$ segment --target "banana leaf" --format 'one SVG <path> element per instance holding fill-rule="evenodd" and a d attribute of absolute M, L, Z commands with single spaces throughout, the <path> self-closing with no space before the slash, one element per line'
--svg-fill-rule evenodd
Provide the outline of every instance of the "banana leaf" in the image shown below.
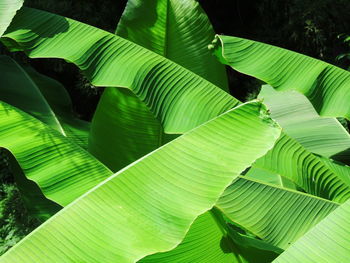
<path fill-rule="evenodd" d="M 280 91 L 295 90 L 305 95 L 313 105 L 316 110 L 321 116 L 336 117 L 344 117 L 350 120 L 350 73 L 347 71 L 327 63 L 292 51 L 255 41 L 234 37 L 220 35 L 216 37 L 213 44 L 209 47 L 214 48 L 214 53 L 222 63 L 229 65 L 234 69 L 245 74 L 250 75 L 263 81 Z"/>
<path fill-rule="evenodd" d="M 350 255 L 350 240 L 349 236 L 350 222 L 350 199 L 348 201 L 335 210 L 302 237 L 275 260 L 272 262 L 297 262 L 314 263 L 343 262 L 348 262 Z"/>
<path fill-rule="evenodd" d="M 116 34 L 162 56 L 167 58 L 206 79 L 227 92 L 227 79 L 224 66 L 219 63 L 207 48 L 207 43 L 211 41 L 215 35 L 209 20 L 197 1 L 193 0 L 186 1 L 178 0 L 150 0 L 146 1 L 134 0 L 129 0 L 117 27 Z M 135 96 L 133 92 L 122 88 L 107 88 L 101 98 L 93 118 L 89 143 L 89 151 L 112 170 L 117 171 L 132 162 L 175 138 L 178 136 L 165 133 L 161 124 L 147 106 Z"/>
<path fill-rule="evenodd" d="M 350 136 L 349 134 L 336 118 L 332 118 L 320 117 L 311 104 L 304 95 L 292 90 L 290 91 L 279 92 L 275 90 L 270 86 L 264 85 L 259 95 L 259 96 L 269 108 L 271 112 L 271 116 L 284 128 L 284 131 L 311 152 L 349 164 L 350 162 Z"/>
<path fill-rule="evenodd" d="M 76 200 L 52 217 L 3 256 L 0 262 L 87 262 L 134 262 L 148 255 L 173 249 L 182 241 L 194 220 L 212 207 L 228 185 L 257 158 L 265 154 L 272 146 L 280 134 L 280 128 L 268 117 L 266 108 L 260 102 L 251 102 L 240 106 L 174 140 L 115 174 Z M 29 115 L 12 110 L 10 106 L 2 104 L 6 111 L 25 117 Z"/>

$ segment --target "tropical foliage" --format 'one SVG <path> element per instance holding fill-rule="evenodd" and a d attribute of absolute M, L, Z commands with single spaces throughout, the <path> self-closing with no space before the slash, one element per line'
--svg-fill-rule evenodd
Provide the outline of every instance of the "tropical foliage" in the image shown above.
<path fill-rule="evenodd" d="M 83 262 L 273 262 L 346 262 L 350 255 L 350 200 L 350 136 L 336 117 L 350 118 L 350 73 L 332 65 L 292 51 L 237 37 L 216 36 L 206 15 L 196 0 L 129 0 L 114 34 L 80 22 L 48 12 L 21 6 L 22 2 L 9 0 L 0 5 L 1 42 L 11 52 L 23 52 L 31 59 L 60 58 L 78 67 L 91 84 L 104 89 L 91 123 L 75 116 L 70 96 L 62 84 L 7 56 L 0 56 L 0 146 L 9 152 L 8 161 L 28 212 L 42 224 L 1 257 L 0 263 Z M 229 94 L 224 64 L 265 82 L 257 100 L 242 102 Z"/>

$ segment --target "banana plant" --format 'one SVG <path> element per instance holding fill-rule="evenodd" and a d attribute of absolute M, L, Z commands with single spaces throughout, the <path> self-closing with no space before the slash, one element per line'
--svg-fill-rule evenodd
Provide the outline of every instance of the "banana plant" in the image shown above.
<path fill-rule="evenodd" d="M 340 262 L 350 256 L 345 244 L 347 232 L 343 227 L 350 216 L 348 206 L 349 186 L 349 168 L 338 160 L 337 154 L 345 153 L 340 161 L 347 162 L 348 135 L 335 119 L 321 119 L 319 115 L 346 116 L 344 101 L 334 112 L 330 108 L 339 98 L 338 91 L 347 89 L 340 80 L 331 86 L 331 79 L 336 79 L 342 70 L 327 64 L 326 77 L 313 86 L 314 71 L 302 72 L 306 83 L 299 80 L 297 88 L 287 84 L 299 76 L 293 76 L 298 67 L 277 67 L 281 82 L 274 81 L 274 71 L 266 67 L 276 52 L 278 59 L 290 66 L 294 60 L 324 65 L 322 62 L 293 53 L 292 62 L 288 60 L 288 51 L 272 47 L 253 63 L 249 60 L 255 53 L 235 57 L 235 45 L 213 44 L 219 60 L 236 67 L 240 58 L 253 71 L 241 71 L 261 78 L 277 89 L 296 89 L 303 92 L 312 104 L 295 96 L 290 100 L 306 105 L 310 120 L 282 114 L 295 106 L 275 107 L 268 99 L 278 95 L 273 92 L 261 95 L 271 108 L 272 114 L 285 130 L 270 118 L 266 106 L 259 101 L 242 103 L 228 94 L 223 67 L 213 60 L 205 46 L 214 33 L 204 13 L 196 1 L 142 1 L 130 0 L 114 35 L 79 22 L 35 9 L 21 8 L 1 41 L 12 51 L 24 51 L 30 58 L 53 57 L 62 58 L 77 65 L 94 85 L 107 87 L 99 104 L 89 133 L 89 125 L 71 116 L 69 98 L 59 99 L 57 94 L 64 94 L 62 86 L 44 76 L 23 68 L 7 57 L 0 60 L 7 75 L 8 84 L 1 96 L 0 146 L 9 150 L 18 163 L 18 177 L 23 193 L 35 188 L 35 197 L 28 195 L 29 206 L 36 202 L 45 219 L 58 212 L 1 258 L 0 262 L 255 262 L 291 262 L 296 259 L 305 262 Z M 318 233 L 324 235 L 320 242 L 324 248 L 334 241 L 334 252 L 317 254 Z M 310 124 L 306 136 L 301 128 L 312 119 L 313 124 L 326 125 L 323 133 Z M 333 134 L 341 144 L 333 143 L 325 134 Z M 304 251 L 309 248 L 316 251 L 311 258 Z M 261 67 L 271 72 L 260 75 Z M 85 147 L 88 133 L 90 147 Z M 312 136 L 320 136 L 315 144 Z M 291 94 L 277 93 L 285 98 Z M 95 154 L 99 161 L 85 150 Z M 250 49 L 245 46 L 242 53 Z"/>

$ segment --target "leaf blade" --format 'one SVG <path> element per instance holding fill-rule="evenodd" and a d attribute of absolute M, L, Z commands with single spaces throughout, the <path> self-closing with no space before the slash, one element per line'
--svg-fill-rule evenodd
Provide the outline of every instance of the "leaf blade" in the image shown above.
<path fill-rule="evenodd" d="M 256 158 L 264 154 L 279 136 L 280 130 L 273 121 L 266 116 L 266 108 L 258 102 L 244 104 L 180 137 L 143 158 L 119 172 L 83 196 L 54 216 L 1 258 L 0 262 L 34 262 L 38 263 L 44 259 L 53 262 L 75 262 L 79 261 L 90 262 L 133 262 L 152 253 L 170 250 L 180 243 L 196 217 L 211 208 L 229 183 Z M 46 249 L 41 249 L 39 243 L 45 239 Z M 61 249 L 66 253 L 56 253 Z M 86 228 L 90 234 L 86 236 Z"/>

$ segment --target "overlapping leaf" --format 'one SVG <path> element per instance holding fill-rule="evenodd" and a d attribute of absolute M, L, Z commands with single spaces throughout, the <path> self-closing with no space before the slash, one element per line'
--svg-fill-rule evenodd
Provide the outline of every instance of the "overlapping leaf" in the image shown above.
<path fill-rule="evenodd" d="M 350 257 L 350 200 L 349 200 L 333 212 L 313 228 L 282 254 L 273 262 L 288 262 L 292 263 L 297 262 L 314 263 L 347 262 Z"/>
<path fill-rule="evenodd" d="M 13 51 L 23 50 L 31 57 L 52 57 L 63 58 L 74 63 L 81 68 L 95 86 L 128 87 L 144 102 L 161 122 L 166 133 L 183 133 L 237 105 L 238 101 L 206 80 L 163 57 L 122 38 L 79 22 L 42 11 L 26 8 L 22 8 L 16 16 L 6 34 L 1 41 Z"/>
<path fill-rule="evenodd" d="M 171 263 L 178 262 L 176 263 L 187 262 L 197 262 L 210 263 L 214 262 L 218 263 L 237 262 L 242 262 L 237 260 L 238 255 L 232 249 L 230 240 L 225 239 L 225 234 L 215 220 L 210 212 L 207 212 L 199 217 L 194 222 L 182 243 L 177 247 L 175 249 L 168 252 L 158 253 L 154 255 L 151 255 L 139 261 L 141 263 L 158 263 L 167 262 Z"/>
<path fill-rule="evenodd" d="M 0 91 L 0 100 L 12 105 L 30 114 L 74 141 L 81 147 L 86 148 L 90 125 L 89 123 L 78 119 L 74 117 L 71 100 L 67 92 L 60 83 L 37 72 L 32 68 L 28 66 L 22 67 L 9 57 L 5 56 L 0 56 L 0 69 L 2 73 L 0 77 L 1 84 Z"/>
<path fill-rule="evenodd" d="M 70 140 L 33 117 L 15 108 L 4 103 L 1 103 L 0 118 L 0 147 L 6 148 L 13 154 L 27 178 L 37 183 L 46 197 L 63 206 L 68 204 L 103 180 L 113 174 L 106 167 L 85 151 Z"/>
<path fill-rule="evenodd" d="M 224 36 L 218 36 L 215 41 L 217 46 L 215 53 L 222 62 L 229 65 L 238 71 L 255 77 L 264 81 L 279 90 L 296 90 L 306 96 L 310 100 L 314 107 L 321 116 L 344 117 L 350 119 L 350 73 L 347 71 L 327 63 L 301 54 L 277 47 L 254 41 L 236 37 Z"/>
<path fill-rule="evenodd" d="M 0 78 L 1 84 L 0 91 L 0 100 L 17 107 L 30 114 L 63 134 L 65 134 L 55 114 L 37 86 L 21 67 L 13 60 L 7 56 L 0 56 L 0 69 L 1 73 Z"/>
<path fill-rule="evenodd" d="M 350 136 L 336 118 L 330 118 L 320 117 L 305 96 L 295 91 L 290 91 L 280 92 L 276 91 L 270 86 L 264 85 L 259 95 L 259 98 L 263 99 L 268 106 L 271 112 L 271 116 L 282 126 L 287 134 L 296 140 L 308 150 L 314 153 L 327 157 L 332 157 L 332 158 L 346 163 L 350 162 Z"/>
<path fill-rule="evenodd" d="M 172 249 L 180 243 L 196 217 L 211 208 L 230 182 L 257 158 L 265 154 L 279 136 L 280 130 L 268 116 L 266 108 L 258 102 L 252 102 L 238 107 L 180 137 L 134 163 L 116 174 L 59 212 L 1 258 L 0 262 L 53 262 L 133 262 L 147 255 Z"/>
<path fill-rule="evenodd" d="M 150 0 L 146 1 L 138 0 L 129 0 L 117 27 L 116 34 L 148 49 L 171 60 L 195 73 L 211 82 L 224 90 L 228 90 L 227 83 L 227 78 L 224 67 L 216 60 L 207 47 L 214 37 L 215 33 L 207 16 L 197 1 L 193 0 Z"/>
<path fill-rule="evenodd" d="M 90 132 L 90 123 L 86 121 L 81 120 L 76 117 L 73 111 L 72 103 L 69 95 L 65 88 L 59 82 L 44 75 L 40 74 L 30 67 L 24 67 L 24 69 L 40 90 L 44 97 L 47 102 L 55 114 L 63 130 L 65 135 L 72 140 L 81 147 L 85 149 L 87 148 L 89 132 Z M 27 101 L 28 105 L 32 101 Z M 15 104 L 11 104 L 18 107 L 20 107 Z M 25 88 L 29 88 L 26 85 Z"/>
<path fill-rule="evenodd" d="M 227 79 L 223 65 L 217 62 L 215 58 L 207 48 L 207 44 L 213 39 L 214 33 L 209 20 L 197 1 L 191 0 L 187 1 L 177 0 L 151 0 L 147 1 L 129 0 L 117 28 L 116 34 L 167 58 L 217 85 L 227 91 Z M 107 88 L 101 98 L 92 122 L 91 136 L 89 138 L 89 151 L 114 171 L 118 170 L 176 137 L 163 133 L 163 127 L 146 105 L 131 92 L 121 88 Z"/>
<path fill-rule="evenodd" d="M 104 92 L 94 115 L 91 127 L 88 150 L 97 158 L 111 169 L 117 171 L 139 158 L 161 146 L 177 136 L 175 135 L 165 134 L 161 124 L 155 117 L 145 104 L 128 89 L 120 88 L 107 88 Z"/>
<path fill-rule="evenodd" d="M 287 178 L 308 193 L 327 199 L 342 203 L 343 202 L 350 198 L 350 167 L 344 165 L 338 164 L 333 161 L 326 158 L 315 155 L 308 151 L 296 141 L 284 133 L 283 133 L 276 143 L 274 148 L 256 162 L 253 166 L 254 167 L 269 171 Z"/>
<path fill-rule="evenodd" d="M 271 244 L 279 247 L 285 249 L 303 235 L 310 229 L 340 205 L 336 203 L 332 202 L 303 193 L 271 185 L 243 177 L 239 177 L 228 187 L 220 198 L 216 206 L 220 210 L 235 223 L 240 225 L 251 232 L 255 235 Z"/>

